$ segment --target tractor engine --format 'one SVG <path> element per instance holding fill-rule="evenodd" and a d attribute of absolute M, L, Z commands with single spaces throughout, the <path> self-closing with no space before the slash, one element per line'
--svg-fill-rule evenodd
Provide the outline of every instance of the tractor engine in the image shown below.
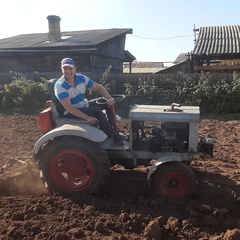
<path fill-rule="evenodd" d="M 153 152 L 161 151 L 160 152 L 166 151 L 177 152 L 184 152 L 188 151 L 189 127 L 189 123 L 170 122 L 166 122 L 153 124 L 150 125 L 143 122 L 138 122 L 134 121 L 136 122 L 132 122 L 133 130 L 133 150 L 139 150 L 143 149 Z"/>

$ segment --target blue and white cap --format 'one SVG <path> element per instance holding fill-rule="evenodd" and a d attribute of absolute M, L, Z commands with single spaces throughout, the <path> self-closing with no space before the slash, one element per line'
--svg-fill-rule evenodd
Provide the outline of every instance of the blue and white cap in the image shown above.
<path fill-rule="evenodd" d="M 64 58 L 63 60 L 62 58 L 61 64 L 61 68 L 67 66 L 72 68 L 75 67 L 75 61 L 74 63 L 73 59 L 69 58 Z"/>

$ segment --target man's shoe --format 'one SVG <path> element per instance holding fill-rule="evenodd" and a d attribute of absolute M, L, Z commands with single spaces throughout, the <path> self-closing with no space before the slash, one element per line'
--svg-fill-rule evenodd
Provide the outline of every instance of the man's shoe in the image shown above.
<path fill-rule="evenodd" d="M 113 137 L 113 141 L 119 143 L 124 141 L 127 140 L 127 136 L 126 135 L 122 135 L 118 133 L 114 135 L 116 136 Z"/>

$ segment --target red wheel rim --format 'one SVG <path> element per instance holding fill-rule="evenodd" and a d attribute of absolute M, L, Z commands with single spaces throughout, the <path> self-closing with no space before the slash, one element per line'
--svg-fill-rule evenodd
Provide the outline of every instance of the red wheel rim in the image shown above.
<path fill-rule="evenodd" d="M 89 186 L 92 182 L 94 178 L 95 171 L 94 167 L 90 158 L 83 153 L 79 151 L 75 150 L 64 150 L 55 155 L 51 163 L 50 172 L 53 179 L 56 183 L 58 185 L 62 188 L 69 191 L 78 191 L 83 190 Z"/>
<path fill-rule="evenodd" d="M 160 189 L 161 193 L 165 196 L 169 196 L 178 197 L 185 196 L 189 191 L 189 189 L 190 187 L 188 178 L 183 174 L 179 172 L 170 172 L 172 173 L 165 174 L 160 182 Z"/>

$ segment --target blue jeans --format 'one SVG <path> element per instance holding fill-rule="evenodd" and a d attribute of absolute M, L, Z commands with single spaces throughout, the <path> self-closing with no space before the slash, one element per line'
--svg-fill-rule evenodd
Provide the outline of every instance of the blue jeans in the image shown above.
<path fill-rule="evenodd" d="M 85 108 L 80 108 L 79 110 L 84 113 L 92 117 L 93 117 L 97 118 L 99 122 L 100 128 L 109 138 L 113 138 L 115 134 L 114 125 L 114 118 L 112 110 L 111 110 L 107 104 L 98 104 L 95 102 L 89 102 L 89 107 Z M 65 115 L 67 116 L 65 117 L 72 118 L 79 118 L 69 113 Z M 107 115 L 107 119 L 106 116 L 106 115 L 101 111 L 104 110 L 105 110 Z"/>

